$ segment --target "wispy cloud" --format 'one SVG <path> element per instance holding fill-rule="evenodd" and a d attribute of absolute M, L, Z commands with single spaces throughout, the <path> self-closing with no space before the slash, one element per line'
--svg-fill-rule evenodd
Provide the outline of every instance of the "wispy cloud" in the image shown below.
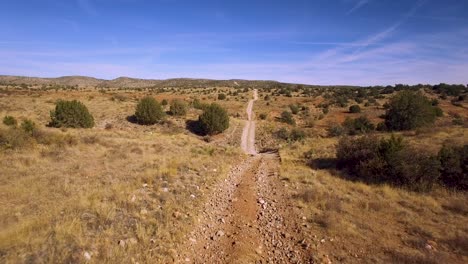
<path fill-rule="evenodd" d="M 348 10 L 346 14 L 348 15 L 356 11 L 370 2 L 370 0 L 360 0 L 356 2 L 355 2 L 354 6 L 350 9 Z"/>

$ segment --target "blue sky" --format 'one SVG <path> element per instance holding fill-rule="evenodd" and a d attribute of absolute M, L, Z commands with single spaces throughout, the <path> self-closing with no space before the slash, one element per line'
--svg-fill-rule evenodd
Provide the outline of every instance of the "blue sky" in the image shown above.
<path fill-rule="evenodd" d="M 83 75 L 109 79 L 124 76 L 161 79 L 179 77 L 226 79 L 265 79 L 308 84 L 342 84 L 365 85 L 405 83 L 468 83 L 468 0 L 283 0 L 190 1 L 174 0 L 1 0 L 0 5 L 0 74 L 51 77 L 70 75 Z"/>

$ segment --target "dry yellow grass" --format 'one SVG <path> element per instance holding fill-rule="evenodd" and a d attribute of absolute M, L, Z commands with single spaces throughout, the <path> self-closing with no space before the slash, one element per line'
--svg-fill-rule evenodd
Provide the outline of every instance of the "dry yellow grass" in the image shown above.
<path fill-rule="evenodd" d="M 371 185 L 347 180 L 345 175 L 333 168 L 333 163 L 326 164 L 334 157 L 334 145 L 338 142 L 332 138 L 313 138 L 303 144 L 296 143 L 282 148 L 280 152 L 282 161 L 281 176 L 291 185 L 290 194 L 299 211 L 309 220 L 308 228 L 310 236 L 317 236 L 315 246 L 318 259 L 323 261 L 329 258 L 334 262 L 361 263 L 466 263 L 468 259 L 467 245 L 468 241 L 468 230 L 466 226 L 468 219 L 467 195 L 463 193 L 453 193 L 441 188 L 435 190 L 428 194 L 413 193 L 405 190 L 384 185 Z M 308 166 L 302 154 L 311 150 L 315 165 Z"/>
<path fill-rule="evenodd" d="M 0 199 L 1 203 L 0 222 L 0 262 L 13 263 L 37 262 L 52 263 L 81 262 L 89 259 L 94 263 L 148 263 L 172 261 L 175 245 L 190 228 L 205 197 L 215 182 L 224 178 L 230 165 L 238 161 L 241 155 L 235 142 L 230 144 L 231 138 L 239 137 L 240 130 L 234 131 L 235 125 L 215 142 L 207 143 L 185 130 L 185 118 L 169 118 L 169 125 L 141 126 L 126 122 L 126 116 L 133 114 L 136 100 L 144 94 L 123 94 L 123 101 L 112 99 L 112 95 L 95 92 L 39 93 L 34 96 L 23 94 L 13 94 L 0 98 L 0 116 L 12 115 L 20 119 L 30 118 L 40 125 L 41 130 L 74 138 L 74 143 L 70 145 L 36 145 L 31 148 L 0 151 Z M 86 104 L 96 119 L 96 127 L 92 129 L 56 129 L 43 127 L 49 121 L 49 111 L 53 109 L 53 101 L 60 99 L 78 99 Z M 187 118 L 196 119 L 197 111 L 192 109 Z M 105 129 L 106 124 L 112 124 L 112 129 Z"/>

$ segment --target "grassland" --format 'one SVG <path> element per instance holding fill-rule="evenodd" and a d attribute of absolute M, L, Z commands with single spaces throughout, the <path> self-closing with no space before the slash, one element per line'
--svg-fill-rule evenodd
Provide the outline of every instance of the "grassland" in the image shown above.
<path fill-rule="evenodd" d="M 0 261 L 8 263 L 64 262 L 125 263 L 171 263 L 177 254 L 174 249 L 185 239 L 214 185 L 225 178 L 230 167 L 242 159 L 239 142 L 249 87 L 193 87 L 159 89 L 138 89 L 87 87 L 61 89 L 42 89 L 40 85 L 27 88 L 0 86 L 0 117 L 11 115 L 20 120 L 31 118 L 49 138 L 48 142 L 25 144 L 19 149 L 1 149 L 0 154 L 0 228 Z M 339 138 L 328 136 L 328 129 L 350 117 L 366 116 L 375 124 L 382 122 L 383 106 L 393 94 L 382 94 L 373 100 L 365 99 L 360 103 L 350 100 L 344 107 L 331 102 L 336 99 L 331 88 L 314 88 L 311 96 L 295 91 L 286 97 L 275 88 L 259 88 L 259 99 L 254 106 L 257 122 L 257 146 L 259 150 L 278 149 L 281 157 L 280 173 L 293 210 L 306 219 L 304 236 L 313 241 L 312 247 L 318 262 L 369 263 L 466 263 L 468 259 L 468 220 L 467 193 L 452 191 L 439 186 L 429 193 L 417 193 L 385 185 L 371 185 L 350 180 L 345 173 L 334 168 L 335 148 Z M 188 120 L 196 120 L 201 111 L 191 107 L 186 117 L 169 117 L 165 123 L 151 126 L 141 126 L 128 121 L 138 100 L 148 94 L 160 100 L 182 99 L 190 103 L 196 98 L 206 103 L 215 101 L 227 109 L 231 119 L 230 128 L 222 134 L 207 139 L 192 133 L 186 127 Z M 466 134 L 468 114 L 466 100 L 456 105 L 426 89 L 423 93 L 432 98 L 439 98 L 439 105 L 444 112 L 433 127 L 399 133 L 413 146 L 434 154 L 446 143 L 468 144 Z M 95 118 L 96 126 L 91 129 L 60 129 L 45 127 L 57 99 L 78 99 L 86 105 Z M 298 142 L 285 141 L 275 136 L 280 127 L 303 130 L 307 138 Z M 296 127 L 278 121 L 280 116 L 292 104 L 301 105 L 301 111 L 294 116 Z M 363 109 L 361 114 L 349 113 L 348 106 L 357 103 Z M 227 93 L 227 100 L 217 100 L 217 93 Z M 267 114 L 266 120 L 258 120 L 261 113 Z M 465 123 L 452 124 L 455 117 Z M 380 137 L 389 133 L 375 132 Z M 6 126 L 0 123 L 0 129 L 7 130 Z"/>

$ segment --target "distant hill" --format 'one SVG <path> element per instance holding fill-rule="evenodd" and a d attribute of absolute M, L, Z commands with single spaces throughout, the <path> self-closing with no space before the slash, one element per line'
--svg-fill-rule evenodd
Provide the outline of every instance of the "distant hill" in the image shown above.
<path fill-rule="evenodd" d="M 152 87 L 156 88 L 169 87 L 241 87 L 276 87 L 280 85 L 294 85 L 292 84 L 286 84 L 275 81 L 251 80 L 218 80 L 204 79 L 178 78 L 162 80 L 148 79 L 142 79 L 126 77 L 121 77 L 111 80 L 97 79 L 97 78 L 82 76 L 66 76 L 55 78 L 47 78 L 33 77 L 0 75 L 0 84 L 14 84 L 18 85 L 22 84 L 33 85 L 60 85 L 69 86 L 111 88 L 120 88 L 124 87 L 131 88 L 139 88 Z"/>

